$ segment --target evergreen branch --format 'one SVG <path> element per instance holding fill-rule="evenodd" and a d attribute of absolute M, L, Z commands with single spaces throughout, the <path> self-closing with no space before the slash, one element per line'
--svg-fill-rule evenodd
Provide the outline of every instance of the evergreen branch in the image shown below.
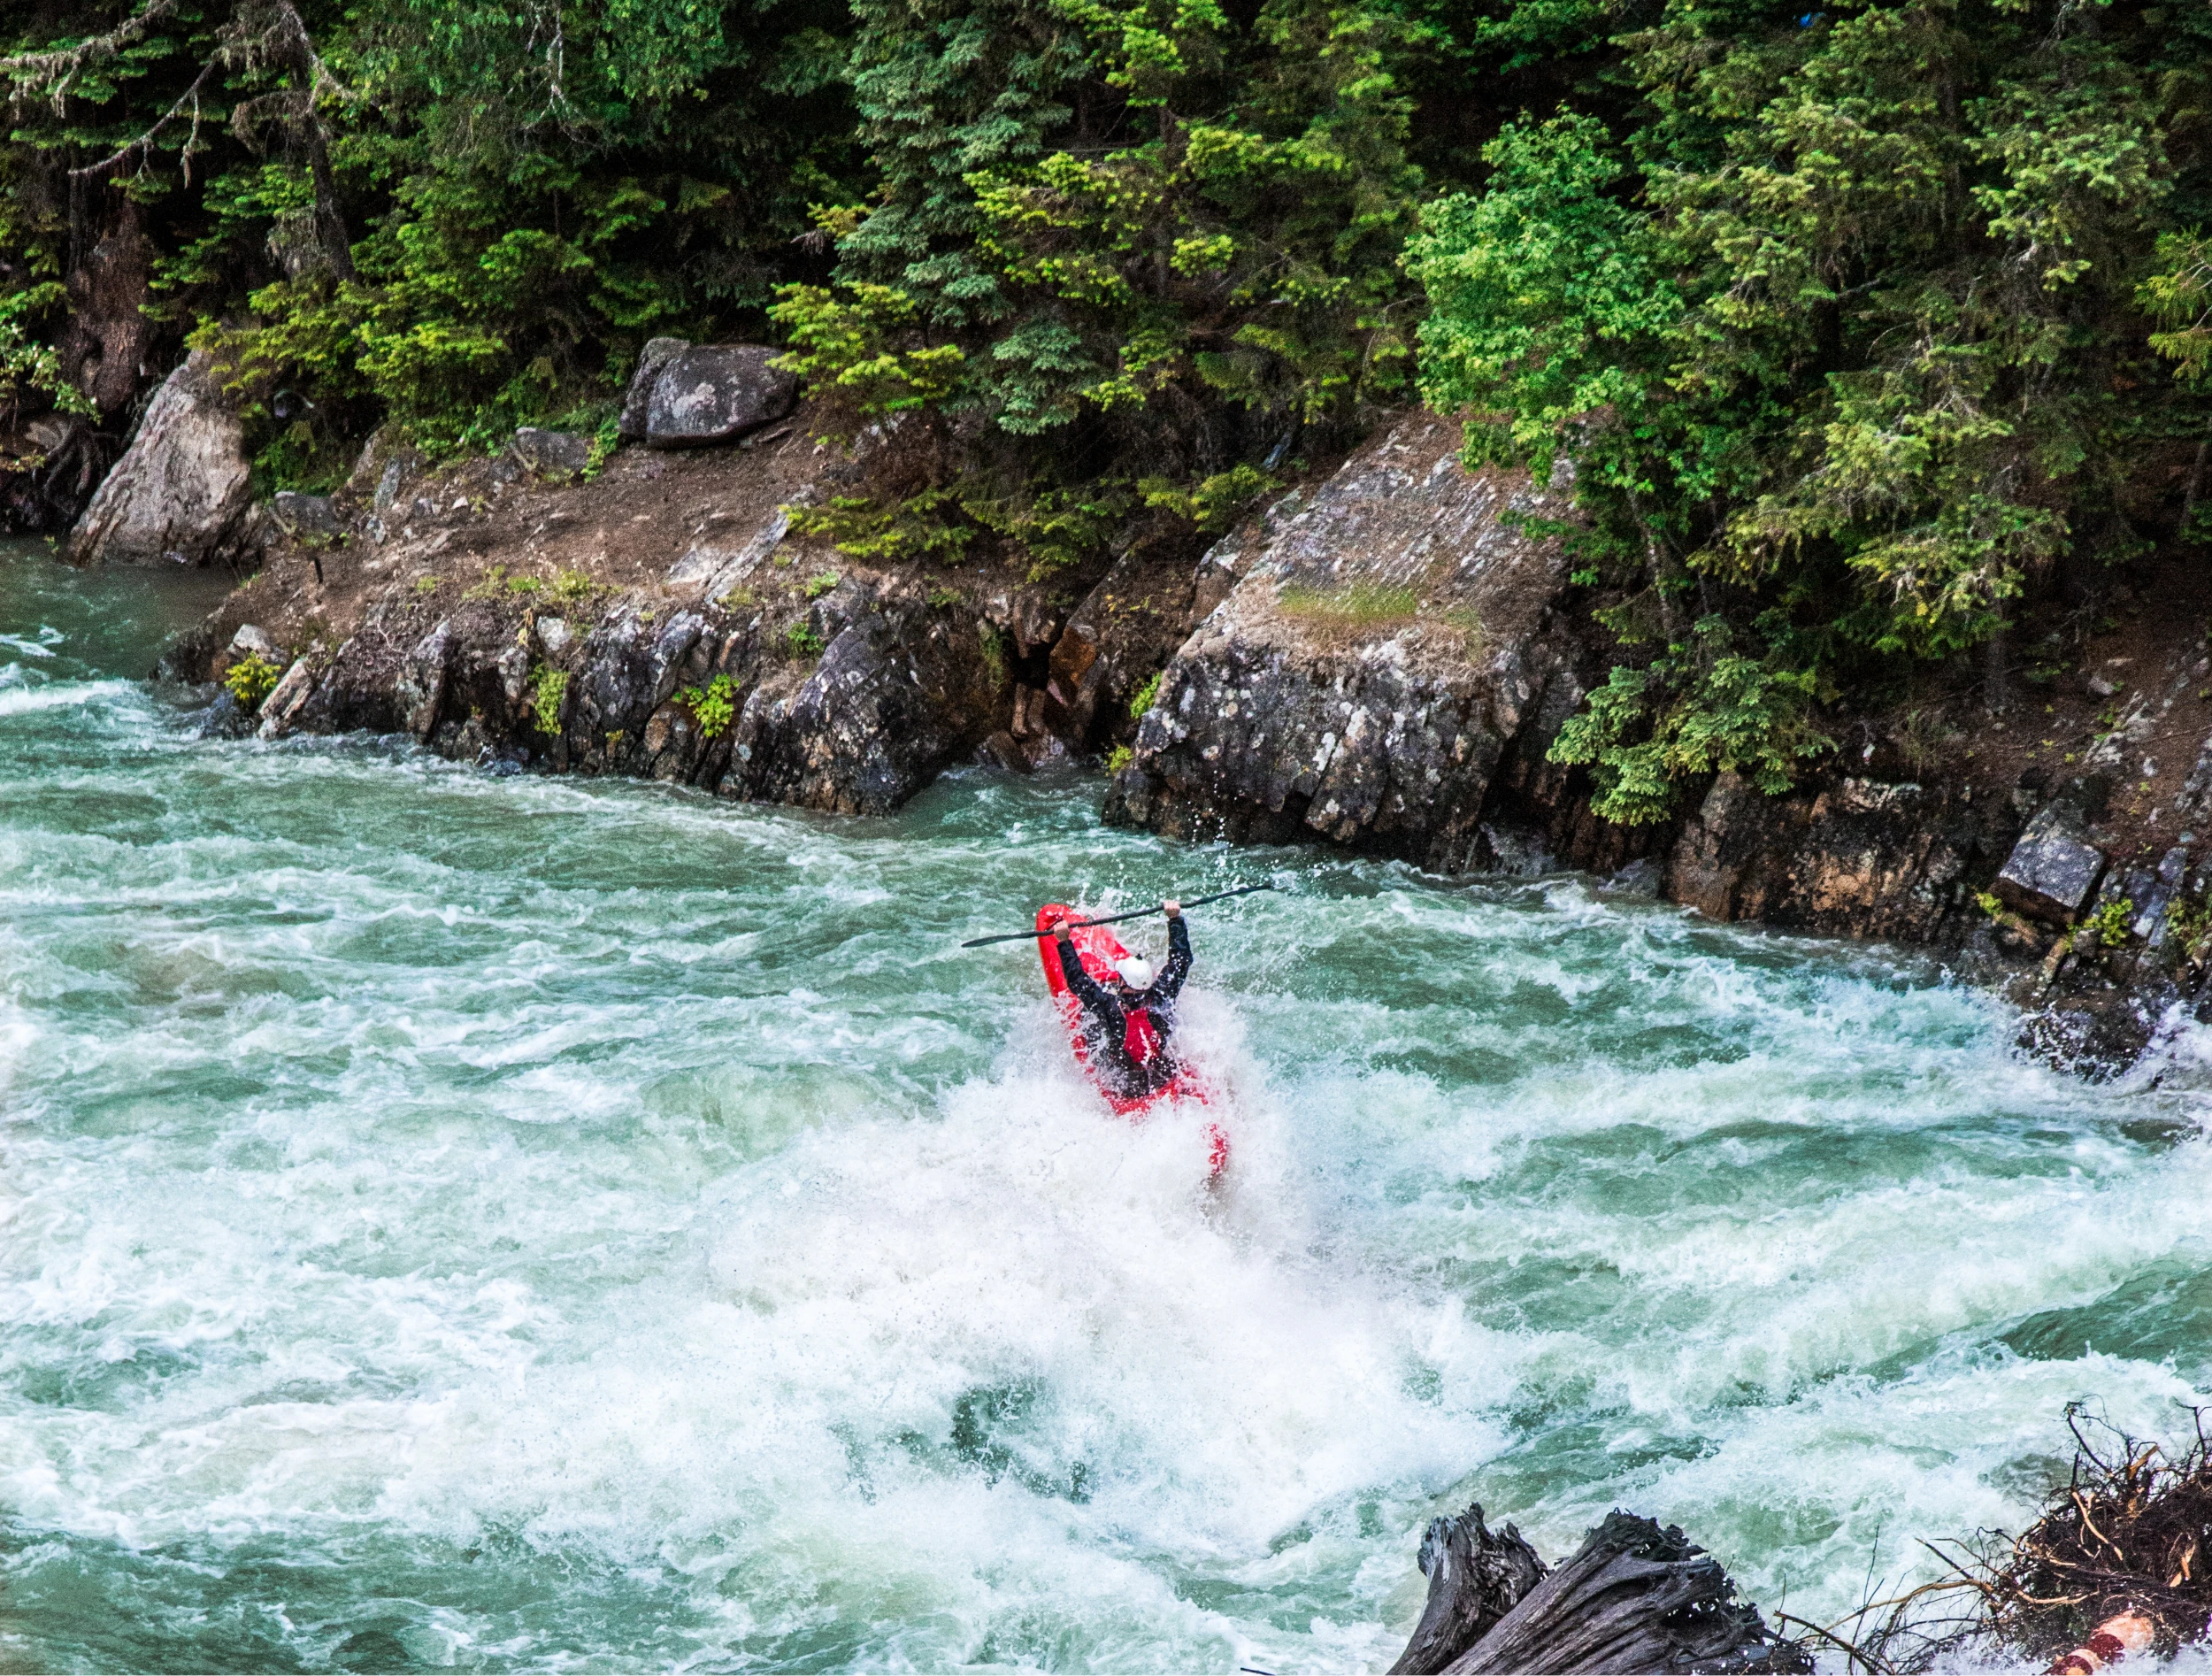
<path fill-rule="evenodd" d="M 56 114 L 60 114 L 72 81 L 89 65 L 106 60 L 141 40 L 153 25 L 165 19 L 175 9 L 180 0 L 150 0 L 145 9 L 113 30 L 90 37 L 70 47 L 15 55 L 0 59 L 0 69 L 17 83 L 10 96 L 12 103 L 50 91 Z"/>

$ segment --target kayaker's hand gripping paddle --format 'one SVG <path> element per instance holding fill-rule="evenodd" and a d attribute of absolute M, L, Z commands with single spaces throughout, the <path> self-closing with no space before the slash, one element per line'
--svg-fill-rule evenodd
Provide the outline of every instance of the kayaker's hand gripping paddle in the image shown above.
<path fill-rule="evenodd" d="M 1274 888 L 1273 883 L 1263 882 L 1181 902 L 1181 907 L 1187 909 L 1236 896 Z M 1071 929 L 1089 926 L 1102 926 L 1145 917 L 1163 911 L 1164 903 L 1156 903 L 1150 907 L 1099 919 L 1067 922 Z M 1055 931 L 1033 931 L 993 935 L 970 940 L 959 945 L 964 948 L 1054 936 Z"/>

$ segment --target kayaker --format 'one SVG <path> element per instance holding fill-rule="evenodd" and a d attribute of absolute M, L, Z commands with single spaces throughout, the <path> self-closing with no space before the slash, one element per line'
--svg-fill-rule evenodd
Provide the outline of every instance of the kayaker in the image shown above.
<path fill-rule="evenodd" d="M 1174 1027 L 1176 998 L 1190 970 L 1194 956 L 1179 901 L 1163 903 L 1168 923 L 1169 954 L 1164 969 L 1156 978 L 1150 963 L 1134 954 L 1118 963 L 1112 983 L 1102 986 L 1087 973 L 1071 936 L 1069 920 L 1064 916 L 1053 928 L 1068 989 L 1082 1007 L 1090 1064 L 1102 1084 L 1117 1097 L 1132 1098 L 1162 1088 L 1179 1069 L 1169 1042 Z"/>

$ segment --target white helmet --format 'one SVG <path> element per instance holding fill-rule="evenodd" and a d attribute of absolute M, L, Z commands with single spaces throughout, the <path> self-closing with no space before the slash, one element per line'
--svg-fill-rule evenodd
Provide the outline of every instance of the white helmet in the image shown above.
<path fill-rule="evenodd" d="M 1132 989 L 1142 990 L 1150 988 L 1154 975 L 1151 964 L 1141 957 L 1131 955 L 1118 962 L 1115 968 L 1124 982 Z"/>

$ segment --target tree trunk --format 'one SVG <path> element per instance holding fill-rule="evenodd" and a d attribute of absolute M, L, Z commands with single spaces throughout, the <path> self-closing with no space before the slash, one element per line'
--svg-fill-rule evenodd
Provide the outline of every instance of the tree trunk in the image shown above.
<path fill-rule="evenodd" d="M 2186 487 L 2183 506 L 2177 529 L 2177 534 L 2185 540 L 2188 536 L 2189 527 L 2198 497 L 2208 447 L 2212 447 L 2212 442 L 2200 441 L 2195 454 Z"/>
<path fill-rule="evenodd" d="M 1701 1672 L 1768 1676 L 1810 1672 L 1813 1663 L 1801 1644 L 1775 1638 L 1752 1605 L 1734 1600 L 1734 1586 L 1718 1564 L 1678 1529 L 1617 1511 L 1591 1533 L 1578 1554 L 1542 1578 L 1445 1669 L 1452 1676 L 1513 1676 L 1539 1670 L 1557 1676 L 1637 1676 Z M 1438 1613 L 1436 1573 L 1432 1570 L 1431 1608 L 1397 1669 L 1408 1670 Z M 1463 1531 L 1471 1563 L 1482 1552 L 1473 1532 Z M 1520 1541 L 1509 1526 L 1504 1539 L 1489 1539 L 1497 1549 Z M 1447 1529 L 1441 1552 L 1450 1553 L 1452 1532 Z"/>
<path fill-rule="evenodd" d="M 140 396 L 154 356 L 157 328 L 145 312 L 157 250 L 143 229 L 143 214 L 134 199 L 102 185 L 88 188 L 104 197 L 109 214 L 96 241 L 65 278 L 71 311 L 57 340 L 58 367 L 63 378 L 90 398 L 104 420 L 118 415 Z"/>
<path fill-rule="evenodd" d="M 1511 1525 L 1491 1534 L 1478 1505 L 1455 1519 L 1434 1520 L 1420 1546 L 1420 1566 L 1429 1576 L 1429 1606 L 1389 1676 L 1812 1676 L 1812 1657 L 1799 1642 L 1777 1639 L 1714 1558 L 1675 1528 L 1616 1511 L 1586 1538 L 1578 1553 L 1551 1573 Z"/>
<path fill-rule="evenodd" d="M 342 281 L 352 281 L 356 272 L 350 255 L 349 233 L 338 204 L 325 132 L 312 108 L 310 92 L 310 109 L 302 122 L 315 191 L 315 220 L 318 240 L 335 276 Z"/>
<path fill-rule="evenodd" d="M 2008 656 L 2008 637 L 2005 629 L 2000 627 L 1985 643 L 1985 701 L 1986 709 L 1993 714 L 2001 714 L 2008 705 L 2007 669 Z"/>
<path fill-rule="evenodd" d="M 1509 1522 L 1495 1534 L 1487 1528 L 1479 1503 L 1459 1516 L 1432 1520 L 1418 1551 L 1419 1566 L 1429 1580 L 1429 1594 L 1423 1617 L 1402 1656 L 1390 1669 L 1390 1676 L 1435 1676 L 1478 1641 L 1546 1574 L 1542 1561 Z"/>
<path fill-rule="evenodd" d="M 305 24 L 295 7 L 288 4 L 282 11 L 290 35 L 294 73 L 300 85 L 299 130 L 307 155 L 315 192 L 314 219 L 318 240 L 335 276 L 342 282 L 355 279 L 349 232 L 339 205 L 326 133 L 316 109 L 319 58 Z"/>

